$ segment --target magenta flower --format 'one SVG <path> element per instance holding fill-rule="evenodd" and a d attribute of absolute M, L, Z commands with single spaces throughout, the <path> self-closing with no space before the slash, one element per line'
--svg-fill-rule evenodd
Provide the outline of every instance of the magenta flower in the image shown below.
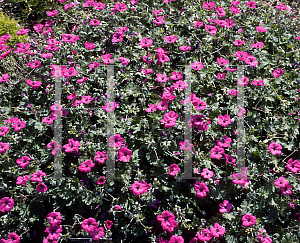
<path fill-rule="evenodd" d="M 253 80 L 253 82 L 251 84 L 255 86 L 264 86 L 264 82 L 261 78 L 261 80 Z"/>
<path fill-rule="evenodd" d="M 28 180 L 29 180 L 29 176 L 27 175 L 23 176 L 25 177 L 19 176 L 17 179 L 16 184 L 19 185 L 25 185 Z"/>
<path fill-rule="evenodd" d="M 117 134 L 110 136 L 108 140 L 109 142 L 109 146 L 112 147 L 121 147 L 124 141 L 124 140 L 123 136 L 122 138 L 120 134 Z"/>
<path fill-rule="evenodd" d="M 49 58 L 53 57 L 53 54 L 51 53 L 41 53 L 41 57 L 44 58 Z"/>
<path fill-rule="evenodd" d="M 85 48 L 89 50 L 91 50 L 95 48 L 96 46 L 95 47 L 94 43 L 92 43 L 84 42 Z"/>
<path fill-rule="evenodd" d="M 195 69 L 193 70 L 198 70 L 203 69 L 203 67 L 202 62 L 198 62 L 196 63 L 191 63 L 191 68 Z"/>
<path fill-rule="evenodd" d="M 5 74 L 3 74 L 0 78 L 0 83 L 3 82 L 5 82 L 9 80 L 7 79 L 11 76 L 7 73 Z"/>
<path fill-rule="evenodd" d="M 173 87 L 179 89 L 184 90 L 184 88 L 186 88 L 188 84 L 185 82 L 181 80 L 180 80 L 175 83 L 173 83 Z"/>
<path fill-rule="evenodd" d="M 212 235 L 211 231 L 207 228 L 203 230 L 202 230 L 201 234 L 199 233 L 198 232 L 197 236 L 200 241 L 210 241 L 212 239 Z"/>
<path fill-rule="evenodd" d="M 199 22 L 197 19 L 195 24 L 194 22 L 193 24 L 195 28 L 203 27 L 202 26 L 204 25 L 203 22 Z"/>
<path fill-rule="evenodd" d="M 225 152 L 224 149 L 217 146 L 215 146 L 212 150 L 211 148 L 211 153 L 210 157 L 213 158 L 219 159 L 222 158 L 222 154 Z"/>
<path fill-rule="evenodd" d="M 36 190 L 39 194 L 40 192 L 43 193 L 47 191 L 47 186 L 43 183 L 39 183 L 36 188 Z"/>
<path fill-rule="evenodd" d="M 288 185 L 289 181 L 285 179 L 287 178 L 284 177 L 279 177 L 279 179 L 276 179 L 274 183 L 275 186 L 284 187 Z"/>
<path fill-rule="evenodd" d="M 176 42 L 178 38 L 176 37 L 178 36 L 173 36 L 172 35 L 164 37 L 164 40 L 168 43 L 172 43 Z"/>
<path fill-rule="evenodd" d="M 272 243 L 272 239 L 270 237 L 269 238 L 265 229 L 261 229 L 257 235 L 257 237 L 260 241 L 262 243 Z"/>
<path fill-rule="evenodd" d="M 99 152 L 101 151 L 97 151 L 96 154 L 96 156 L 94 156 L 95 161 L 99 162 L 97 163 L 103 164 L 106 159 L 108 158 L 106 152 L 107 151 Z"/>
<path fill-rule="evenodd" d="M 72 93 L 71 95 L 67 96 L 67 99 L 72 100 L 72 99 L 76 99 L 77 95 L 76 93 Z"/>
<path fill-rule="evenodd" d="M 273 71 L 273 75 L 275 78 L 278 77 L 282 76 L 285 71 L 286 70 L 282 70 L 281 67 L 279 70 L 275 70 Z"/>
<path fill-rule="evenodd" d="M 225 154 L 224 154 L 226 161 L 226 163 L 233 164 L 231 165 L 236 166 L 236 162 L 235 164 L 236 160 L 237 159 L 234 159 L 231 155 Z"/>
<path fill-rule="evenodd" d="M 54 141 L 50 142 L 48 145 L 47 143 L 47 148 L 53 148 L 52 153 L 52 155 L 56 155 L 58 151 L 61 151 L 61 145 L 57 143 L 59 142 L 57 141 Z"/>
<path fill-rule="evenodd" d="M 81 103 L 88 104 L 94 99 L 90 96 L 82 96 L 81 101 Z"/>
<path fill-rule="evenodd" d="M 243 45 L 245 42 L 240 40 L 235 40 L 233 43 L 234 45 L 239 46 Z"/>
<path fill-rule="evenodd" d="M 86 219 L 82 222 L 81 227 L 82 229 L 87 231 L 88 232 L 93 232 L 94 230 L 94 228 L 98 227 L 98 224 L 95 219 L 90 217 L 91 218 Z"/>
<path fill-rule="evenodd" d="M 56 16 L 58 12 L 59 11 L 55 10 L 53 11 L 48 11 L 46 12 L 49 17 Z"/>
<path fill-rule="evenodd" d="M 216 4 L 213 2 L 204 2 L 202 6 L 204 9 L 210 10 L 214 8 Z"/>
<path fill-rule="evenodd" d="M 181 236 L 172 235 L 168 243 L 184 243 L 184 238 Z"/>
<path fill-rule="evenodd" d="M 69 69 L 63 69 L 62 71 L 62 75 L 65 77 L 69 77 L 76 76 L 78 74 L 78 70 L 77 72 L 74 67 L 70 67 Z"/>
<path fill-rule="evenodd" d="M 10 233 L 7 237 L 8 238 L 6 241 L 3 239 L 4 241 L 1 242 L 1 239 L 0 242 L 3 243 L 20 243 L 20 239 L 21 240 L 19 236 L 20 235 L 18 235 L 14 232 Z"/>
<path fill-rule="evenodd" d="M 123 162 L 127 162 L 129 161 L 132 154 L 132 153 L 129 149 L 122 147 L 124 148 L 120 148 L 118 151 L 118 152 L 117 156 L 119 160 Z"/>
<path fill-rule="evenodd" d="M 283 187 L 280 187 L 281 193 L 281 195 L 287 195 L 285 194 L 290 195 L 292 194 L 292 191 L 289 189 L 292 189 L 292 185 L 287 185 Z"/>
<path fill-rule="evenodd" d="M 176 228 L 177 228 L 178 224 L 175 219 L 175 218 L 174 214 L 173 214 L 166 210 L 166 211 L 163 212 L 162 215 L 157 215 L 157 222 L 158 220 L 161 224 L 163 230 L 165 230 L 170 233 Z"/>
<path fill-rule="evenodd" d="M 37 89 L 42 83 L 43 82 L 37 81 L 31 81 L 30 79 L 26 79 L 26 83 L 27 83 L 29 87 L 30 85 L 33 89 Z"/>
<path fill-rule="evenodd" d="M 219 121 L 218 119 L 218 124 L 223 126 L 224 127 L 229 126 L 227 125 L 231 124 L 231 119 L 229 115 L 223 115 L 225 116 L 219 115 L 218 117 Z"/>
<path fill-rule="evenodd" d="M 6 152 L 10 147 L 8 143 L 6 143 L 0 142 L 0 153 L 6 153 Z"/>
<path fill-rule="evenodd" d="M 8 131 L 9 133 L 9 128 L 7 126 L 4 126 L 0 127 L 0 136 L 4 136 Z"/>
<path fill-rule="evenodd" d="M 229 61 L 227 60 L 222 57 L 218 58 L 217 59 L 218 63 L 220 66 L 229 64 Z"/>
<path fill-rule="evenodd" d="M 282 146 L 279 144 L 274 143 L 276 142 L 271 142 L 269 146 L 268 145 L 268 150 L 270 151 L 272 155 L 281 155 L 282 153 L 281 148 L 282 150 Z"/>
<path fill-rule="evenodd" d="M 124 65 L 124 66 L 129 64 L 130 60 L 126 58 L 122 57 L 119 57 L 118 60 L 119 60 L 123 63 L 121 64 Z"/>
<path fill-rule="evenodd" d="M 182 141 L 178 144 L 180 145 L 180 149 L 184 150 L 189 151 L 192 149 L 193 145 L 192 143 L 189 143 L 189 140 L 184 140 L 186 141 Z"/>
<path fill-rule="evenodd" d="M 147 193 L 149 188 L 151 188 L 151 186 L 147 183 L 145 181 L 141 182 L 137 181 L 134 183 L 133 183 L 130 190 L 136 195 L 139 196 L 141 194 Z"/>
<path fill-rule="evenodd" d="M 117 2 L 114 7 L 115 8 L 110 9 L 114 11 L 118 11 L 122 12 L 127 10 L 127 5 L 124 3 Z"/>
<path fill-rule="evenodd" d="M 233 207 L 233 205 L 226 200 L 224 200 L 222 204 L 221 202 L 219 205 L 220 207 L 219 212 L 223 213 L 227 212 L 225 213 L 229 213 Z"/>
<path fill-rule="evenodd" d="M 28 162 L 32 159 L 31 158 L 27 156 L 23 156 L 22 158 L 18 158 L 16 161 L 16 162 L 20 167 L 24 169 L 24 168 L 28 166 L 30 162 Z"/>
<path fill-rule="evenodd" d="M 186 52 L 192 49 L 191 48 L 190 46 L 180 46 L 179 49 L 180 50 L 184 51 L 182 52 Z"/>
<path fill-rule="evenodd" d="M 255 224 L 256 218 L 255 216 L 249 214 L 245 214 L 242 218 L 243 223 L 242 221 L 243 226 L 247 227 L 251 226 Z"/>
<path fill-rule="evenodd" d="M 243 77 L 243 78 L 238 79 L 238 85 L 242 87 L 242 86 L 246 86 L 249 82 L 249 79 L 247 77 Z"/>
<path fill-rule="evenodd" d="M 218 17 L 220 17 L 220 18 L 225 16 L 226 14 L 225 10 L 223 10 L 225 9 L 221 7 L 217 7 L 216 9 L 215 7 L 215 11 L 217 12 Z"/>
<path fill-rule="evenodd" d="M 256 8 L 256 2 L 254 1 L 250 1 L 245 3 L 249 8 Z"/>
<path fill-rule="evenodd" d="M 286 168 L 290 171 L 295 174 L 300 170 L 300 164 L 298 160 L 294 160 L 294 162 L 292 158 L 288 160 L 288 165 L 287 163 Z"/>
<path fill-rule="evenodd" d="M 139 44 L 142 48 L 150 47 L 152 45 L 153 41 L 152 39 L 143 38 Z"/>
<path fill-rule="evenodd" d="M 62 41 L 66 42 L 75 43 L 76 43 L 76 40 L 79 40 L 79 36 L 78 35 L 74 35 L 74 36 L 71 34 L 63 34 L 62 37 Z"/>
<path fill-rule="evenodd" d="M 267 29 L 262 26 L 256 26 L 256 30 L 259 32 L 265 32 L 269 29 Z"/>
<path fill-rule="evenodd" d="M 208 179 L 212 177 L 213 177 L 214 173 L 213 171 L 209 170 L 206 168 L 205 167 L 202 171 L 201 176 L 206 179 Z"/>
<path fill-rule="evenodd" d="M 89 172 L 91 171 L 91 167 L 92 169 L 95 165 L 96 164 L 91 162 L 93 161 L 90 159 L 89 159 L 85 161 L 81 163 L 81 164 L 78 168 L 80 171 L 85 172 Z"/>
<path fill-rule="evenodd" d="M 162 121 L 160 122 L 164 124 L 166 128 L 173 127 L 175 126 L 176 122 L 177 121 L 173 119 L 168 116 L 164 115 L 164 119 L 160 120 Z"/>
<path fill-rule="evenodd" d="M 243 186 L 248 182 L 246 173 L 236 173 L 232 175 L 233 181 L 233 183 Z"/>
<path fill-rule="evenodd" d="M 13 198 L 5 197 L 1 199 L 0 202 L 0 211 L 4 213 L 7 212 L 11 211 L 13 208 L 14 204 L 14 200 Z"/>
<path fill-rule="evenodd" d="M 264 43 L 262 42 L 258 42 L 254 44 L 252 42 L 251 46 L 255 48 L 260 49 L 264 46 Z"/>
<path fill-rule="evenodd" d="M 90 22 L 90 24 L 91 26 L 100 25 L 100 21 L 96 19 L 92 19 Z"/>
<path fill-rule="evenodd" d="M 68 139 L 68 144 L 64 145 L 63 148 L 65 148 L 65 152 L 70 153 L 71 153 L 74 149 L 77 153 L 80 145 L 80 142 L 78 141 L 74 141 L 72 137 L 72 139 Z"/>
<path fill-rule="evenodd" d="M 174 71 L 170 77 L 172 80 L 178 80 L 183 78 L 182 73 L 183 72 L 178 72 Z"/>
<path fill-rule="evenodd" d="M 180 169 L 177 164 L 173 164 L 169 166 L 169 175 L 171 176 L 175 176 L 180 170 Z"/>
<path fill-rule="evenodd" d="M 168 102 L 164 101 L 162 101 L 157 104 L 157 109 L 160 110 L 167 110 L 168 104 Z"/>
<path fill-rule="evenodd" d="M 197 180 L 195 184 L 194 183 L 194 188 L 196 192 L 196 197 L 198 198 L 202 198 L 206 197 L 207 193 L 208 191 L 209 193 L 209 190 L 205 182 L 201 182 L 201 183 Z"/>
<path fill-rule="evenodd" d="M 237 14 L 241 12 L 241 10 L 239 8 L 235 7 L 229 7 L 230 11 L 235 14 Z"/>
<path fill-rule="evenodd" d="M 62 219 L 61 214 L 60 212 L 52 212 L 50 213 L 46 216 L 47 220 L 48 218 L 49 220 L 50 225 L 55 226 L 56 226 L 60 225 L 62 221 L 60 220 Z"/>
<path fill-rule="evenodd" d="M 144 110 L 148 113 L 153 112 L 156 110 L 157 110 L 157 105 L 151 104 L 150 104 L 148 108 Z"/>
<path fill-rule="evenodd" d="M 31 181 L 34 182 L 38 182 L 42 183 L 43 181 L 43 177 L 47 175 L 41 170 L 39 171 L 37 171 L 31 175 Z"/>
<path fill-rule="evenodd" d="M 30 29 L 22 29 L 18 30 L 19 31 L 15 34 L 18 35 L 23 35 L 27 34 Z"/>
<path fill-rule="evenodd" d="M 93 238 L 94 241 L 98 241 L 100 238 L 104 237 L 105 234 L 104 229 L 103 227 L 95 227 L 92 232 L 91 230 L 89 233 Z"/>
<path fill-rule="evenodd" d="M 122 42 L 123 40 L 124 35 L 123 32 L 119 31 L 118 31 L 114 33 L 112 37 L 112 43 Z"/>
<path fill-rule="evenodd" d="M 105 223 L 105 224 L 108 229 L 112 229 L 111 228 L 113 224 L 114 223 L 110 220 L 106 220 Z"/>
<path fill-rule="evenodd" d="M 165 74 L 158 73 L 156 76 L 157 76 L 156 80 L 159 82 L 165 82 L 169 80 L 169 77 Z"/>
<path fill-rule="evenodd" d="M 216 34 L 217 30 L 217 28 L 212 25 L 205 25 L 205 29 L 209 34 L 214 35 Z"/>
<path fill-rule="evenodd" d="M 105 181 L 105 176 L 100 176 L 97 181 L 97 184 L 100 185 L 104 184 L 106 180 Z"/>
<path fill-rule="evenodd" d="M 225 234 L 226 231 L 224 227 L 223 227 L 217 223 L 216 223 L 213 225 L 215 226 L 210 228 L 210 233 L 211 231 L 212 236 L 217 237 L 218 237 Z"/>
<path fill-rule="evenodd" d="M 29 65 L 31 69 L 38 68 L 42 65 L 41 64 L 38 60 L 34 60 L 36 61 L 27 64 L 28 67 Z"/>
<path fill-rule="evenodd" d="M 108 104 L 107 102 L 105 106 L 102 106 L 102 109 L 108 112 L 112 112 L 114 110 L 118 107 L 118 103 L 116 102 L 109 102 Z"/>
<path fill-rule="evenodd" d="M 164 20 L 163 16 L 156 16 L 156 20 L 151 21 L 155 24 L 157 25 L 155 26 L 160 26 L 161 24 L 165 24 L 165 20 Z"/>

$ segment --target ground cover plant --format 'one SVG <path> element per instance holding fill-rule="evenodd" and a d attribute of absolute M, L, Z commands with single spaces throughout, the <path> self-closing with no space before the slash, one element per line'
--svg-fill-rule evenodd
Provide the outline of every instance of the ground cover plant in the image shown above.
<path fill-rule="evenodd" d="M 48 18 L 28 29 L 22 28 L 16 35 L 29 35 L 29 41 L 10 48 L 6 45 L 11 36 L 7 33 L 1 36 L 0 72 L 0 103 L 1 108 L 0 131 L 0 178 L 1 182 L 0 207 L 0 242 L 67 242 L 70 237 L 90 237 L 100 242 L 299 242 L 300 199 L 299 174 L 299 94 L 300 90 L 299 63 L 300 36 L 298 11 L 299 3 L 252 1 L 153 1 L 133 0 L 129 2 L 71 1 L 59 0 L 59 8 L 46 10 Z M 245 129 L 245 166 L 240 174 L 237 167 L 237 117 L 244 117 Z M 123 179 L 107 179 L 107 149 L 115 147 L 115 175 Z M 185 106 L 192 105 L 190 128 L 192 132 L 192 144 L 185 140 Z M 184 179 L 185 151 L 192 151 L 193 179 Z M 114 103 L 110 103 L 107 91 L 108 70 L 113 64 Z M 62 179 L 55 179 L 54 160 L 58 152 L 62 152 Z M 60 115 L 62 123 L 62 145 L 55 141 L 54 124 Z M 115 115 L 115 136 L 107 136 L 108 113 L 113 111 Z M 244 107 L 236 107 L 238 86 L 244 87 Z M 56 104 L 55 81 L 61 79 L 61 106 Z M 188 80 L 186 70 L 191 70 L 191 95 L 186 98 Z M 245 65 L 243 79 L 237 79 L 237 65 Z"/>

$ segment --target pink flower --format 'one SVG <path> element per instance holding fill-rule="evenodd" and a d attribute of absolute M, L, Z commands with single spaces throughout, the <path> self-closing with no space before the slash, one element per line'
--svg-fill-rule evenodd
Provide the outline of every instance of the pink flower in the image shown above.
<path fill-rule="evenodd" d="M 202 171 L 201 176 L 206 179 L 207 179 L 211 178 L 214 174 L 214 172 L 209 170 L 206 168 L 205 167 Z"/>
<path fill-rule="evenodd" d="M 235 161 L 237 160 L 235 159 L 230 155 L 226 154 L 224 154 L 225 158 L 227 163 L 232 164 L 234 166 L 236 166 Z"/>
<path fill-rule="evenodd" d="M 205 25 L 205 29 L 209 34 L 214 35 L 216 34 L 217 30 L 217 28 L 212 25 Z"/>
<path fill-rule="evenodd" d="M 27 156 L 23 156 L 22 158 L 18 158 L 16 161 L 16 162 L 20 167 L 24 169 L 26 167 L 29 165 L 29 160 L 30 162 L 31 158 Z"/>
<path fill-rule="evenodd" d="M 104 229 L 103 227 L 96 227 L 92 230 L 94 231 L 89 231 L 89 233 L 93 238 L 94 241 L 98 241 L 100 238 L 104 237 L 105 234 Z"/>
<path fill-rule="evenodd" d="M 37 81 L 31 81 L 30 79 L 26 79 L 26 83 L 27 83 L 29 87 L 30 85 L 33 89 L 37 89 L 42 83 L 43 82 Z"/>
<path fill-rule="evenodd" d="M 13 208 L 14 204 L 14 200 L 13 198 L 5 197 L 1 199 L 0 202 L 0 211 L 4 213 L 7 212 L 11 211 Z"/>
<path fill-rule="evenodd" d="M 274 143 L 276 142 L 271 142 L 269 146 L 268 145 L 268 150 L 270 151 L 272 155 L 281 155 L 282 153 L 281 148 L 282 150 L 282 146 L 279 144 Z"/>
<path fill-rule="evenodd" d="M 139 44 L 142 48 L 150 47 L 151 46 L 153 42 L 152 39 L 143 38 Z"/>
<path fill-rule="evenodd" d="M 233 207 L 232 203 L 231 205 L 227 200 L 224 200 L 222 204 L 221 202 L 219 205 L 220 207 L 219 212 L 223 213 L 227 212 L 225 213 L 229 213 Z"/>
<path fill-rule="evenodd" d="M 164 20 L 163 16 L 159 16 L 157 17 L 156 15 L 156 20 L 151 21 L 155 24 L 157 25 L 155 26 L 160 26 L 161 24 L 165 24 L 165 20 Z"/>
<path fill-rule="evenodd" d="M 121 210 L 121 206 L 119 205 L 115 205 L 114 208 L 115 211 L 120 211 Z"/>
<path fill-rule="evenodd" d="M 144 110 L 148 113 L 153 112 L 156 110 L 157 110 L 157 105 L 151 104 L 150 104 L 148 108 Z"/>
<path fill-rule="evenodd" d="M 225 116 L 219 115 L 218 117 L 219 121 L 218 119 L 218 124 L 223 126 L 224 127 L 229 126 L 227 125 L 231 124 L 231 119 L 229 115 L 223 115 Z"/>
<path fill-rule="evenodd" d="M 52 11 L 47 11 L 47 14 L 49 17 L 56 16 L 58 12 L 57 10 L 53 10 L 55 11 L 50 12 Z"/>
<path fill-rule="evenodd" d="M 105 182 L 106 181 L 104 176 L 100 176 L 97 181 L 97 184 L 100 185 L 104 184 Z"/>
<path fill-rule="evenodd" d="M 19 31 L 15 34 L 18 35 L 23 35 L 27 34 L 30 29 L 22 29 L 18 30 Z"/>
<path fill-rule="evenodd" d="M 279 179 L 276 179 L 274 183 L 275 186 L 284 187 L 288 185 L 289 181 L 287 181 L 285 177 L 279 177 Z"/>
<path fill-rule="evenodd" d="M 262 243 L 272 243 L 272 239 L 270 237 L 269 238 L 265 229 L 261 229 L 257 235 L 257 237 L 260 241 Z"/>
<path fill-rule="evenodd" d="M 147 193 L 149 188 L 152 187 L 149 184 L 144 181 L 143 182 L 135 181 L 137 182 L 133 183 L 130 190 L 136 195 L 139 196 L 141 194 Z"/>
<path fill-rule="evenodd" d="M 25 177 L 19 176 L 17 179 L 16 184 L 19 185 L 25 185 L 28 180 L 29 180 L 29 176 L 27 175 L 23 176 Z"/>
<path fill-rule="evenodd" d="M 178 224 L 175 219 L 175 218 L 174 214 L 173 214 L 166 210 L 166 211 L 163 212 L 162 215 L 157 215 L 157 222 L 158 220 L 161 224 L 163 230 L 165 230 L 170 233 L 176 228 L 177 228 Z"/>
<path fill-rule="evenodd" d="M 47 235 L 48 241 L 50 238 L 52 242 L 54 242 L 58 239 L 60 238 L 61 234 L 60 234 L 62 231 L 62 226 L 60 225 L 55 226 L 49 225 L 51 226 L 48 226 L 44 232 L 48 233 L 48 237 Z"/>
<path fill-rule="evenodd" d="M 91 26 L 100 25 L 100 21 L 96 19 L 92 19 L 90 22 L 90 24 Z"/>
<path fill-rule="evenodd" d="M 255 224 L 256 218 L 255 216 L 249 214 L 245 214 L 242 218 L 243 223 L 242 221 L 243 226 L 247 227 L 251 226 Z"/>
<path fill-rule="evenodd" d="M 42 183 L 43 181 L 43 177 L 47 175 L 41 170 L 39 171 L 37 171 L 31 175 L 31 181 L 34 182 L 38 182 Z"/>
<path fill-rule="evenodd" d="M 27 66 L 31 66 L 29 67 L 33 69 L 35 68 L 39 68 L 41 65 L 41 64 L 38 60 L 34 60 L 36 61 L 27 64 Z"/>
<path fill-rule="evenodd" d="M 298 160 L 294 160 L 294 162 L 292 158 L 288 160 L 288 165 L 287 163 L 286 168 L 290 171 L 295 174 L 300 170 L 300 164 Z"/>
<path fill-rule="evenodd" d="M 176 42 L 178 38 L 176 37 L 178 36 L 173 36 L 172 35 L 164 37 L 164 40 L 168 43 L 172 43 Z"/>
<path fill-rule="evenodd" d="M 76 99 L 77 96 L 76 93 L 72 93 L 71 95 L 67 96 L 67 99 L 72 100 L 72 99 Z"/>
<path fill-rule="evenodd" d="M 189 46 L 181 46 L 178 48 L 184 52 L 188 52 L 187 51 L 191 50 L 191 47 Z"/>
<path fill-rule="evenodd" d="M 65 152 L 70 153 L 71 153 L 74 149 L 77 153 L 80 145 L 80 142 L 78 141 L 74 141 L 72 137 L 72 139 L 68 139 L 68 144 L 64 145 L 63 148 L 65 148 Z"/>
<path fill-rule="evenodd" d="M 77 72 L 74 67 L 70 67 L 68 70 L 67 68 L 62 70 L 62 75 L 65 77 L 69 77 L 76 76 L 78 74 L 78 70 Z"/>
<path fill-rule="evenodd" d="M 172 235 L 168 243 L 184 243 L 184 238 L 181 236 Z"/>
<path fill-rule="evenodd" d="M 182 73 L 183 72 L 178 72 L 174 71 L 170 77 L 172 80 L 178 80 L 183 78 Z"/>
<path fill-rule="evenodd" d="M 202 27 L 203 26 L 203 22 L 199 22 L 197 19 L 195 24 L 194 22 L 193 24 L 195 28 Z"/>
<path fill-rule="evenodd" d="M 262 26 L 256 26 L 256 30 L 259 32 L 265 32 L 269 29 L 267 29 Z"/>
<path fill-rule="evenodd" d="M 84 42 L 85 48 L 89 50 L 91 50 L 95 48 L 95 47 L 94 43 L 92 43 Z"/>
<path fill-rule="evenodd" d="M 225 152 L 224 149 L 217 146 L 215 146 L 212 150 L 211 148 L 211 153 L 210 157 L 213 158 L 219 159 L 222 158 L 222 154 Z"/>
<path fill-rule="evenodd" d="M 108 140 L 110 142 L 109 145 L 111 147 L 121 147 L 124 141 L 124 140 L 123 136 L 122 138 L 120 134 L 115 134 L 114 136 L 110 136 Z"/>
<path fill-rule="evenodd" d="M 157 109 L 160 110 L 167 110 L 168 104 L 168 102 L 164 101 L 162 101 L 157 104 Z"/>
<path fill-rule="evenodd" d="M 201 234 L 199 233 L 198 232 L 197 236 L 200 241 L 210 241 L 212 239 L 212 235 L 211 231 L 207 228 L 203 230 L 202 230 Z"/>
<path fill-rule="evenodd" d="M 168 116 L 164 115 L 164 119 L 161 120 L 161 123 L 165 124 L 166 129 L 167 128 L 172 127 L 174 127 L 176 123 L 176 121 Z"/>
<path fill-rule="evenodd" d="M 175 174 L 177 174 L 180 170 L 180 169 L 177 164 L 173 164 L 169 166 L 169 175 L 171 176 L 175 176 Z"/>
<path fill-rule="evenodd" d="M 243 186 L 248 182 L 247 177 L 248 176 L 244 173 L 236 173 L 232 175 L 233 181 L 233 183 Z"/>
<path fill-rule="evenodd" d="M 122 65 L 128 65 L 130 61 L 129 59 L 122 57 L 118 58 L 118 61 L 119 59 L 122 63 Z"/>
<path fill-rule="evenodd" d="M 222 58 L 217 58 L 218 63 L 220 66 L 229 64 L 229 61 L 221 57 Z"/>
<path fill-rule="evenodd" d="M 292 185 L 287 185 L 283 187 L 280 187 L 281 193 L 281 195 L 287 195 L 285 194 L 291 195 L 292 193 L 292 191 L 290 190 L 292 187 Z"/>
<path fill-rule="evenodd" d="M 246 86 L 249 82 L 249 79 L 246 77 L 238 79 L 238 85 L 242 87 L 242 86 Z"/>
<path fill-rule="evenodd" d="M 115 8 L 113 8 L 110 10 L 117 11 L 121 11 L 122 12 L 127 10 L 127 6 L 124 2 L 123 4 L 119 2 L 117 2 L 114 7 Z"/>
<path fill-rule="evenodd" d="M 235 7 L 229 7 L 230 11 L 233 13 L 237 14 L 241 12 L 241 10 L 239 8 Z"/>
<path fill-rule="evenodd" d="M 6 153 L 6 152 L 10 147 L 8 143 L 6 143 L 0 142 L 0 153 Z"/>
<path fill-rule="evenodd" d="M 60 220 L 62 219 L 61 214 L 60 212 L 52 212 L 50 213 L 46 216 L 47 220 L 48 218 L 49 220 L 50 225 L 55 226 L 56 226 L 60 225 L 62 221 Z"/>
<path fill-rule="evenodd" d="M 111 228 L 113 224 L 113 222 L 109 220 L 107 220 L 106 222 L 105 220 L 105 224 L 108 229 L 112 229 Z"/>
<path fill-rule="evenodd" d="M 184 88 L 186 88 L 188 84 L 185 82 L 181 80 L 180 80 L 175 83 L 173 83 L 173 87 L 179 89 L 184 90 Z"/>
<path fill-rule="evenodd" d="M 9 80 L 7 79 L 11 76 L 9 76 L 8 73 L 4 74 L 0 77 L 0 83 L 3 82 L 5 82 Z"/>
<path fill-rule="evenodd" d="M 86 219 L 82 222 L 81 227 L 82 229 L 87 231 L 88 232 L 93 232 L 94 230 L 94 228 L 98 227 L 98 224 L 95 219 L 90 217 L 91 218 Z"/>
<path fill-rule="evenodd" d="M 239 46 L 243 45 L 245 42 L 240 40 L 235 40 L 233 43 L 234 45 Z"/>
<path fill-rule="evenodd" d="M 44 58 L 50 58 L 54 55 L 51 53 L 41 53 L 41 57 Z"/>
<path fill-rule="evenodd" d="M 184 150 L 189 151 L 192 149 L 193 145 L 192 143 L 189 143 L 189 140 L 184 140 L 186 141 L 182 141 L 178 144 L 180 145 L 180 149 Z"/>
<path fill-rule="evenodd" d="M 15 122 L 12 126 L 13 127 L 15 131 L 19 131 L 21 129 L 26 127 L 25 124 L 27 122 L 23 121 L 19 121 Z"/>
<path fill-rule="evenodd" d="M 194 70 L 198 70 L 203 69 L 203 67 L 202 62 L 198 62 L 196 63 L 192 63 L 191 66 Z"/>
<path fill-rule="evenodd" d="M 39 183 L 36 188 L 36 190 L 38 193 L 42 192 L 43 193 L 47 191 L 47 186 L 43 183 Z"/>
<path fill-rule="evenodd" d="M 129 161 L 132 154 L 132 153 L 129 149 L 125 148 L 120 148 L 118 151 L 118 152 L 117 156 L 119 160 L 123 162 L 127 162 Z"/>
<path fill-rule="evenodd" d="M 213 2 L 204 2 L 202 6 L 204 9 L 210 10 L 214 8 L 216 4 Z"/>
<path fill-rule="evenodd" d="M 202 198 L 206 197 L 207 193 L 208 191 L 209 193 L 209 190 L 205 182 L 201 182 L 201 183 L 197 180 L 195 184 L 194 183 L 194 188 L 196 192 L 196 197 L 198 198 Z"/>
<path fill-rule="evenodd" d="M 9 133 L 9 128 L 5 126 L 1 126 L 3 127 L 0 127 L 0 136 L 4 136 L 8 131 Z"/>
<path fill-rule="evenodd" d="M 282 75 L 284 75 L 282 74 L 286 71 L 284 70 L 283 70 L 280 68 L 279 70 L 275 70 L 273 71 L 273 75 L 276 79 L 276 77 L 280 77 Z"/>
<path fill-rule="evenodd" d="M 19 236 L 20 235 L 18 235 L 14 232 L 10 233 L 7 237 L 9 239 L 5 242 L 7 243 L 20 243 L 20 239 L 21 240 Z"/>
<path fill-rule="evenodd" d="M 249 8 L 256 8 L 256 2 L 254 1 L 250 1 L 245 3 Z"/>
<path fill-rule="evenodd" d="M 261 80 L 253 80 L 253 82 L 251 84 L 255 86 L 264 86 L 264 83 L 263 82 L 265 81 Z"/>
<path fill-rule="evenodd" d="M 217 223 L 216 223 L 213 225 L 215 226 L 210 228 L 210 233 L 211 231 L 212 236 L 217 237 L 218 237 L 225 234 L 226 231 L 224 227 L 223 227 Z"/>
<path fill-rule="evenodd" d="M 89 172 L 91 171 L 91 167 L 92 169 L 95 165 L 96 164 L 91 162 L 93 161 L 90 159 L 89 159 L 85 161 L 81 163 L 81 164 L 78 168 L 80 171 L 85 172 Z"/>
<path fill-rule="evenodd" d="M 102 109 L 108 112 L 112 112 L 114 110 L 118 107 L 118 103 L 116 102 L 109 102 L 108 104 L 107 102 L 105 106 L 102 106 Z"/>
<path fill-rule="evenodd" d="M 90 96 L 82 96 L 81 101 L 81 103 L 88 104 L 94 99 Z"/>
<path fill-rule="evenodd" d="M 141 69 L 144 74 L 149 75 L 147 74 L 152 74 L 153 73 L 153 69 L 142 69 L 144 68 Z"/>
<path fill-rule="evenodd" d="M 96 156 L 94 156 L 95 161 L 96 161 L 101 164 L 103 164 L 106 159 L 108 158 L 106 153 L 104 150 L 103 152 L 97 151 L 96 154 Z"/>
<path fill-rule="evenodd" d="M 78 35 L 74 35 L 74 36 L 71 34 L 63 34 L 62 37 L 62 41 L 66 42 L 75 43 L 76 43 L 76 40 L 79 40 L 79 36 Z"/>
<path fill-rule="evenodd" d="M 264 46 L 264 43 L 262 42 L 258 42 L 254 44 L 252 42 L 251 46 L 255 48 L 260 49 Z"/>

